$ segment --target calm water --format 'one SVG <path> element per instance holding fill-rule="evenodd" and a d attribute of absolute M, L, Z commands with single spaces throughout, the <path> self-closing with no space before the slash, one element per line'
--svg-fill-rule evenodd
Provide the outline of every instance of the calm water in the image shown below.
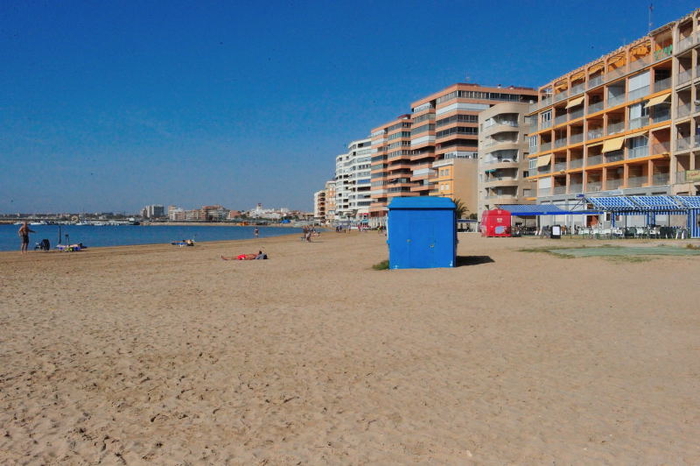
<path fill-rule="evenodd" d="M 214 226 L 199 225 L 195 226 L 133 226 L 129 225 L 115 226 L 91 226 L 61 225 L 61 244 L 76 243 L 82 243 L 88 247 L 98 247 L 149 244 L 164 244 L 185 239 L 193 239 L 197 242 L 249 239 L 254 238 L 254 227 Z M 33 250 L 35 243 L 39 242 L 44 238 L 49 239 L 52 250 L 58 244 L 59 234 L 59 225 L 29 225 L 36 233 L 30 234 L 29 250 Z M 21 241 L 17 233 L 20 225 L 0 225 L 0 251 L 6 251 L 19 250 Z M 301 229 L 291 228 L 269 227 L 259 227 L 261 238 L 299 233 Z"/>

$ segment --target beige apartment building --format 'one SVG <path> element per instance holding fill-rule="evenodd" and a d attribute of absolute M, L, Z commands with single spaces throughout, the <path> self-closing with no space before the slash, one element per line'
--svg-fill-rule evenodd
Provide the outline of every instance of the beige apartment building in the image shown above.
<path fill-rule="evenodd" d="M 539 88 L 539 100 L 531 109 L 529 174 L 536 187 L 536 196 L 539 203 L 550 202 L 564 206 L 575 207 L 583 195 L 652 195 L 675 194 L 700 195 L 700 9 L 685 17 L 656 29 L 645 36 L 562 76 Z"/>
<path fill-rule="evenodd" d="M 534 89 L 515 87 L 486 87 L 475 84 L 458 83 L 412 103 L 411 112 L 372 130 L 372 182 L 370 214 L 372 225 L 382 224 L 389 203 L 393 197 L 419 196 L 439 196 L 461 199 L 469 212 L 476 213 L 478 206 L 478 114 L 500 102 L 535 102 L 538 94 Z"/>
<path fill-rule="evenodd" d="M 529 167 L 527 133 L 529 126 L 526 122 L 526 115 L 529 111 L 530 105 L 526 103 L 512 102 L 503 102 L 479 113 L 479 125 L 478 212 L 479 219 L 484 210 L 494 209 L 502 204 L 524 204 L 533 203 L 534 183 L 529 180 Z"/>

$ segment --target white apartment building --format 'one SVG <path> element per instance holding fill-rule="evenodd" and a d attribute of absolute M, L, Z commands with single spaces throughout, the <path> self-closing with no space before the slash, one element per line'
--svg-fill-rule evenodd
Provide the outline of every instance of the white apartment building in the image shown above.
<path fill-rule="evenodd" d="M 336 160 L 335 181 L 335 210 L 334 214 L 337 221 L 353 221 L 367 217 L 369 213 L 371 181 L 370 171 L 372 151 L 370 137 L 352 142 L 348 145 L 348 152 L 337 156 Z"/>
<path fill-rule="evenodd" d="M 535 195 L 533 182 L 529 180 L 528 141 L 525 133 L 530 130 L 525 119 L 530 107 L 529 103 L 515 102 L 503 102 L 479 113 L 479 126 L 478 213 L 479 219 L 484 210 L 494 209 L 501 204 L 522 204 L 533 203 L 532 199 Z"/>

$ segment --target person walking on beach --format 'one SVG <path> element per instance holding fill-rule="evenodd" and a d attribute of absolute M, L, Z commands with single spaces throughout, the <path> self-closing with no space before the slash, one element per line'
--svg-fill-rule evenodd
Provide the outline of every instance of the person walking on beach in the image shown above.
<path fill-rule="evenodd" d="M 35 233 L 35 231 L 30 229 L 26 220 L 20 227 L 18 231 L 18 235 L 20 236 L 22 241 L 21 246 L 21 253 L 23 254 L 27 253 L 29 241 L 29 233 Z"/>
<path fill-rule="evenodd" d="M 259 229 L 257 228 L 254 229 L 254 234 L 255 238 L 258 238 L 259 236 Z"/>

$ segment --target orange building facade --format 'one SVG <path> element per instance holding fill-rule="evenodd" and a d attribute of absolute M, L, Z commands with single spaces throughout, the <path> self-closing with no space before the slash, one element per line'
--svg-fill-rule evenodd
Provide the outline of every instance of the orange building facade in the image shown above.
<path fill-rule="evenodd" d="M 579 202 L 581 195 L 603 193 L 610 195 L 700 194 L 700 9 L 692 14 L 654 30 L 650 34 L 564 75 L 539 88 L 539 100 L 530 110 L 529 153 L 529 173 L 536 186 L 536 201 L 570 206 Z"/>

